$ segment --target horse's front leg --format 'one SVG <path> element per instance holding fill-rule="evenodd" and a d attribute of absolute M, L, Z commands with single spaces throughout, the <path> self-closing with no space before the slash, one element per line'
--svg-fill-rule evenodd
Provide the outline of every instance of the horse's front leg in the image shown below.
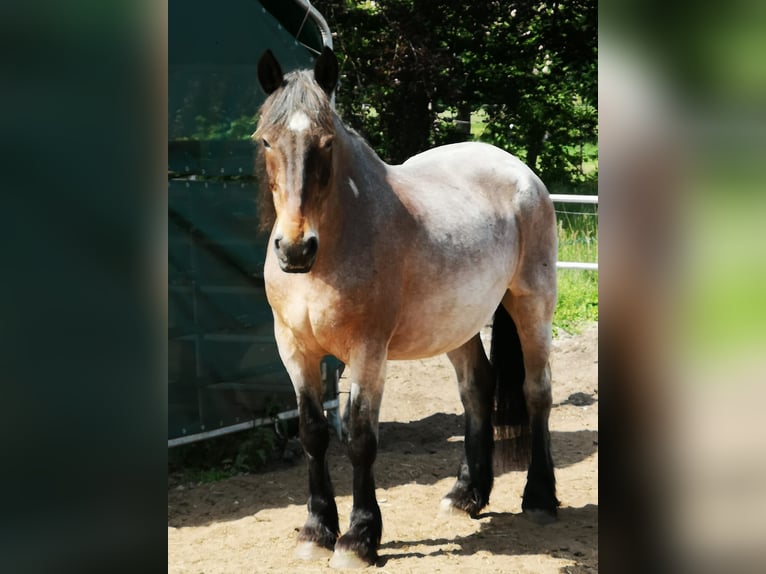
<path fill-rule="evenodd" d="M 363 567 L 375 563 L 382 532 L 382 516 L 376 499 L 373 466 L 377 453 L 379 412 L 382 395 L 387 351 L 384 347 L 372 353 L 361 352 L 352 357 L 349 365 L 351 390 L 348 413 L 348 450 L 353 469 L 353 504 L 348 531 L 338 540 L 330 565 L 337 568 Z"/>
<path fill-rule="evenodd" d="M 320 369 L 321 355 L 306 351 L 298 342 L 291 331 L 275 318 L 275 333 L 280 355 L 294 386 L 298 402 L 300 439 L 307 457 L 309 482 L 308 517 L 298 536 L 297 558 L 308 560 L 326 557 L 334 547 L 340 531 L 337 509 L 326 456 L 330 438 L 329 426 L 325 416 L 322 401 L 323 393 Z"/>

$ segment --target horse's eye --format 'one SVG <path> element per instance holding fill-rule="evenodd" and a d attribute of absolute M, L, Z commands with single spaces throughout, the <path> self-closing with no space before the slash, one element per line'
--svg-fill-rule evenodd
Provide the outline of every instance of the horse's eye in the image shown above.
<path fill-rule="evenodd" d="M 333 143 L 333 139 L 332 137 L 328 137 L 328 138 L 323 141 L 322 141 L 321 145 L 322 149 L 326 151 L 330 151 L 332 148 Z"/>
<path fill-rule="evenodd" d="M 263 140 L 262 138 L 262 143 L 264 147 L 265 148 L 269 149 L 271 146 L 268 141 L 264 138 Z"/>

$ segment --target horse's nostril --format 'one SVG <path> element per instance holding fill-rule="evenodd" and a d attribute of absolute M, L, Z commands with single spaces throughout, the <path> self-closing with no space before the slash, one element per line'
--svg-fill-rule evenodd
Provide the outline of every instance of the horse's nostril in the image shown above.
<path fill-rule="evenodd" d="M 318 246 L 318 242 L 316 236 L 311 236 L 306 240 L 305 244 L 304 251 L 307 256 L 312 256 L 316 253 Z"/>
<path fill-rule="evenodd" d="M 281 237 L 277 237 L 274 239 L 274 243 L 275 249 L 279 250 L 281 241 Z"/>

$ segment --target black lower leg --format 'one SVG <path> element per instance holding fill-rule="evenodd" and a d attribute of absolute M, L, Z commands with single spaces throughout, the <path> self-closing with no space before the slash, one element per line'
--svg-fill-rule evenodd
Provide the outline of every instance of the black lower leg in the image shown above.
<path fill-rule="evenodd" d="M 528 472 L 527 481 L 523 497 L 522 507 L 523 511 L 541 510 L 553 517 L 556 516 L 559 503 L 556 497 L 553 464 L 550 447 L 550 436 L 547 423 L 547 417 L 537 415 L 532 417 L 530 422 L 532 439 L 532 445 L 531 460 Z"/>
<path fill-rule="evenodd" d="M 377 438 L 369 418 L 361 416 L 357 405 L 352 405 L 350 419 L 349 456 L 353 466 L 353 508 L 351 513 L 349 530 L 337 541 L 336 551 L 351 551 L 369 564 L 374 564 L 377 559 L 377 551 L 382 533 L 382 518 L 375 494 L 375 486 L 372 468 L 377 454 Z"/>
<path fill-rule="evenodd" d="M 307 395 L 302 395 L 299 408 L 300 424 L 300 437 L 308 459 L 309 482 L 308 519 L 299 534 L 299 540 L 311 542 L 329 549 L 333 548 L 339 534 L 339 525 L 337 509 L 334 499 L 334 494 L 328 468 L 326 453 L 329 443 L 329 429 L 327 421 L 321 408 L 313 398 Z"/>
<path fill-rule="evenodd" d="M 478 337 L 464 349 L 469 360 L 463 363 L 457 353 L 452 356 L 458 375 L 461 399 L 465 409 L 465 455 L 460 467 L 457 480 L 447 497 L 453 507 L 460 509 L 475 517 L 481 509 L 487 505 L 493 484 L 493 473 L 492 460 L 494 443 L 493 442 L 492 411 L 494 396 L 494 378 Z"/>
<path fill-rule="evenodd" d="M 489 410 L 483 419 L 467 415 L 465 429 L 465 456 L 458 472 L 458 479 L 447 497 L 451 500 L 452 506 L 462 510 L 474 517 L 488 504 L 493 482 L 492 455 L 493 439 Z"/>

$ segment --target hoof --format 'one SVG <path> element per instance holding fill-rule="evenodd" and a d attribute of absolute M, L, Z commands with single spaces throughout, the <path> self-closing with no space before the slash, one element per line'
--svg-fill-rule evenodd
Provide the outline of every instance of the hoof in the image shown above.
<path fill-rule="evenodd" d="M 367 561 L 364 560 L 351 550 L 336 550 L 333 555 L 330 561 L 330 567 L 337 569 L 357 569 L 364 568 L 370 565 Z"/>
<path fill-rule="evenodd" d="M 332 550 L 309 541 L 298 542 L 294 555 L 297 559 L 307 561 L 318 561 L 327 559 L 332 555 Z"/>
<path fill-rule="evenodd" d="M 454 516 L 466 516 L 467 512 L 455 506 L 453 500 L 449 498 L 445 497 L 440 502 L 439 507 L 438 516 L 442 518 L 446 518 Z"/>
<path fill-rule="evenodd" d="M 524 516 L 533 523 L 541 525 L 551 524 L 557 521 L 557 517 L 555 509 L 551 512 L 539 509 L 528 509 L 523 511 Z"/>
<path fill-rule="evenodd" d="M 488 501 L 478 502 L 471 494 L 459 493 L 452 491 L 440 502 L 440 515 L 446 516 L 452 514 L 466 514 L 472 518 L 476 518 L 482 509 L 487 505 Z"/>

